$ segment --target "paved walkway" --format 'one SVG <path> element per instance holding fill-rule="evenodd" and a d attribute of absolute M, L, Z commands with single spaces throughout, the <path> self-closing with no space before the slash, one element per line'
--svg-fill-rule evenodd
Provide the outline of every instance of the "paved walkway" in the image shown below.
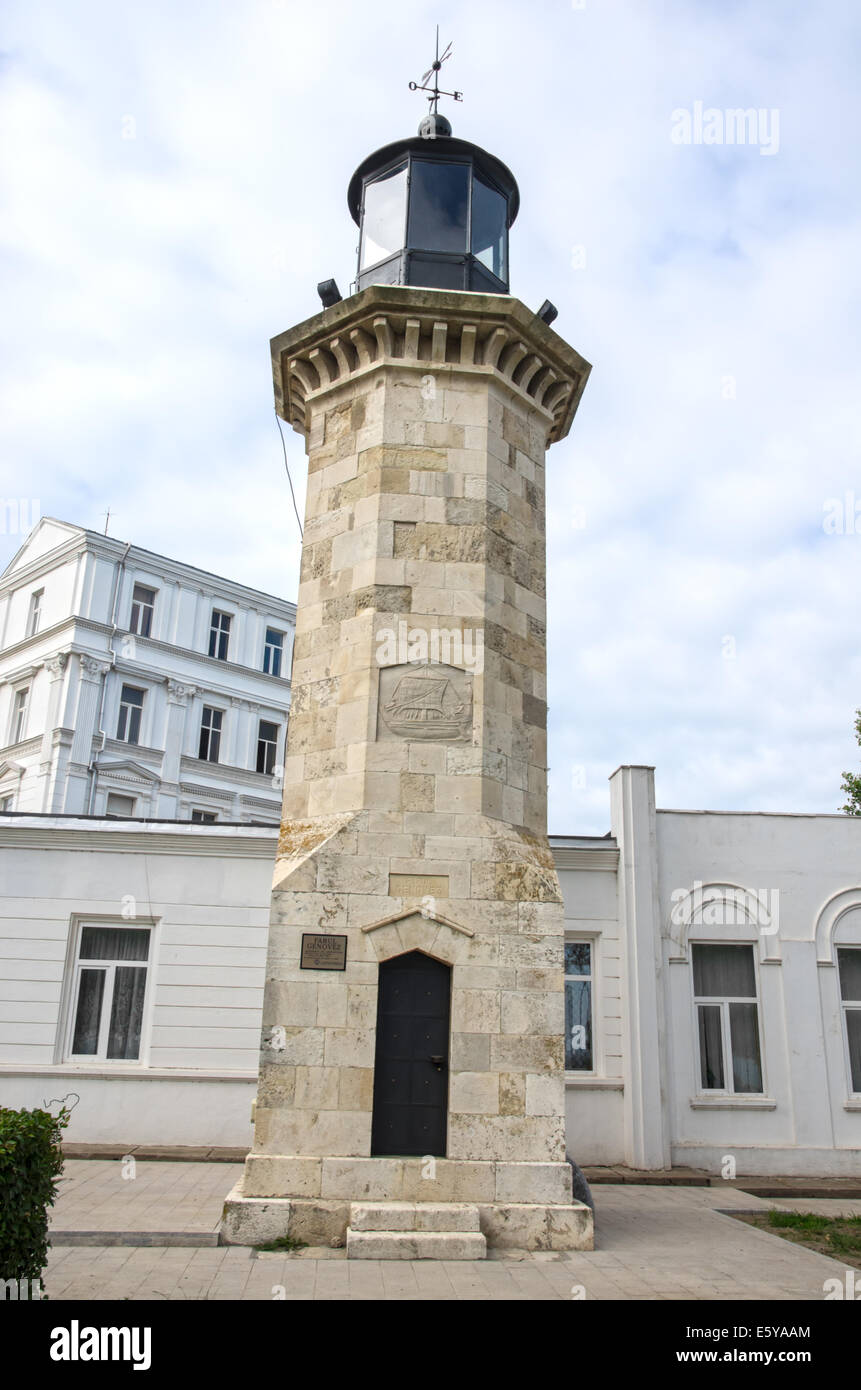
<path fill-rule="evenodd" d="M 762 1200 L 730 1188 L 603 1185 L 596 1189 L 596 1251 L 588 1253 L 493 1252 L 485 1262 L 346 1261 L 343 1250 L 304 1250 L 291 1256 L 215 1245 L 223 1200 L 242 1170 L 240 1164 L 136 1162 L 133 1178 L 121 1162 L 68 1160 L 51 1226 L 56 1238 L 45 1277 L 51 1299 L 460 1300 L 680 1299 L 697 1300 L 822 1300 L 824 1280 L 846 1275 L 844 1265 L 726 1216 L 722 1210 L 763 1211 L 771 1207 L 856 1215 L 861 1203 L 849 1200 Z M 148 1245 L 110 1244 L 111 1232 L 146 1241 Z M 89 1245 L 62 1244 L 83 1234 L 88 1233 Z"/>

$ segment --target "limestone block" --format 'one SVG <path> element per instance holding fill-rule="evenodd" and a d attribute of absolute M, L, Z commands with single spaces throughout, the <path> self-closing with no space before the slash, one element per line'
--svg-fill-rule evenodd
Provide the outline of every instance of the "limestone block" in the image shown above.
<path fill-rule="evenodd" d="M 508 1161 L 531 1160 L 561 1161 L 565 1155 L 564 1132 L 564 1118 L 556 1117 L 451 1114 L 449 1125 L 449 1149 L 452 1157 L 462 1159 L 502 1159 Z"/>
<path fill-rule="evenodd" d="M 350 1226 L 355 1231 L 403 1231 L 418 1230 L 441 1231 L 476 1231 L 480 1229 L 478 1208 L 474 1204 L 456 1203 L 422 1203 L 401 1201 L 378 1203 L 352 1203 L 350 1213 Z"/>
<path fill-rule="evenodd" d="M 322 1161 L 320 1157 L 298 1157 L 270 1156 L 252 1152 L 246 1159 L 243 1192 L 246 1197 L 265 1197 L 281 1193 L 290 1196 L 320 1196 Z"/>
<path fill-rule="evenodd" d="M 291 1027 L 302 1027 L 315 1024 L 317 1020 L 317 984 L 312 982 L 292 982 L 267 979 L 264 990 L 264 1001 L 263 1010 L 264 1018 Z"/>
<path fill-rule="evenodd" d="M 496 1204 L 479 1207 L 482 1228 L 489 1247 L 534 1250 L 594 1250 L 594 1220 L 591 1210 L 582 1203 L 572 1202 L 566 1205 L 540 1204 Z"/>
<path fill-rule="evenodd" d="M 376 1232 L 360 1232 L 347 1228 L 347 1259 L 402 1260 L 431 1259 L 448 1260 L 473 1260 L 486 1258 L 486 1239 L 482 1233 L 414 1231 Z"/>
<path fill-rule="evenodd" d="M 326 1198 L 344 1198 L 354 1202 L 362 1199 L 377 1200 L 400 1200 L 404 1195 L 404 1159 L 323 1157 L 321 1195 Z"/>
<path fill-rule="evenodd" d="M 327 1201 L 319 1199 L 313 1200 L 292 1199 L 289 1232 L 292 1239 L 303 1241 L 310 1246 L 343 1246 L 346 1241 L 346 1231 L 349 1218 L 349 1203 L 345 1201 Z"/>
<path fill-rule="evenodd" d="M 490 1038 L 491 1057 L 490 1068 L 502 1072 L 519 1071 L 535 1073 L 562 1072 L 564 1063 L 564 1046 L 561 1034 L 543 1037 L 538 1036 L 524 1037 L 517 1035 L 498 1034 Z"/>
<path fill-rule="evenodd" d="M 329 1028 L 344 1028 L 347 1024 L 348 1002 L 348 987 L 340 980 L 336 981 L 327 980 L 319 982 L 316 1022 L 319 1026 Z"/>
<path fill-rule="evenodd" d="M 546 1203 L 566 1205 L 572 1202 L 571 1169 L 567 1162 L 511 1162 L 501 1161 L 496 1164 L 496 1201 L 503 1203 Z"/>
<path fill-rule="evenodd" d="M 499 1079 L 497 1074 L 490 1072 L 452 1072 L 450 1080 L 449 1103 L 449 1110 L 452 1115 L 457 1112 L 466 1113 L 497 1114 L 499 1110 Z"/>
<path fill-rule="evenodd" d="M 482 790 L 481 779 L 477 777 L 441 776 L 435 779 L 435 793 L 431 808 L 445 813 L 466 814 L 478 812 L 482 807 Z"/>
<path fill-rule="evenodd" d="M 526 1077 L 524 1073 L 518 1072 L 502 1072 L 499 1076 L 499 1094 L 500 1098 L 499 1113 L 503 1115 L 526 1115 Z"/>
<path fill-rule="evenodd" d="M 564 998 L 562 992 L 552 993 L 533 991 L 514 992 L 504 991 L 501 996 L 501 1032 L 510 1034 L 515 1033 L 525 1036 L 537 1034 L 542 1035 L 557 1033 L 561 1036 L 564 1031 Z"/>
<path fill-rule="evenodd" d="M 495 1191 L 495 1178 L 494 1163 L 486 1161 L 470 1162 L 448 1159 L 406 1159 L 404 1163 L 400 1195 L 406 1200 L 422 1202 L 473 1202 L 493 1199 Z"/>
<path fill-rule="evenodd" d="M 245 1196 L 239 1182 L 226 1198 L 220 1232 L 220 1241 L 226 1245 L 255 1245 L 265 1243 L 287 1235 L 291 1216 L 291 1202 L 287 1199 L 272 1199 L 264 1201 Z"/>
<path fill-rule="evenodd" d="M 324 1058 L 324 1029 L 315 1027 L 297 1027 L 277 1019 L 270 1019 L 264 1011 L 264 1044 L 262 1050 L 265 1062 L 275 1065 L 322 1065 Z"/>
<path fill-rule="evenodd" d="M 372 1068 L 342 1067 L 338 1069 L 340 1082 L 338 1108 L 355 1111 L 371 1111 L 373 1103 L 373 1072 Z"/>
<path fill-rule="evenodd" d="M 377 860 L 371 857 L 348 856 L 326 853 L 319 856 L 318 883 L 322 891 L 343 892 L 385 895 L 388 887 L 386 868 Z"/>
<path fill-rule="evenodd" d="M 296 1070 L 295 1099 L 294 1104 L 297 1109 L 338 1109 L 339 1074 L 337 1067 L 310 1067 L 298 1066 Z"/>
<path fill-rule="evenodd" d="M 450 1039 L 450 1067 L 452 1071 L 470 1071 L 483 1072 L 489 1070 L 490 1056 L 490 1037 L 482 1033 L 468 1033 L 452 1032 Z"/>
<path fill-rule="evenodd" d="M 371 1117 L 370 1112 L 354 1112 L 337 1109 L 323 1110 L 313 1109 L 301 1110 L 294 1108 L 267 1113 L 269 1122 L 265 1143 L 267 1151 L 284 1154 L 314 1156 L 368 1154 L 370 1147 Z"/>
<path fill-rule="evenodd" d="M 497 990 L 465 989 L 457 989 L 453 989 L 451 1029 L 465 1033 L 499 1034 L 500 1030 L 500 996 Z"/>
<path fill-rule="evenodd" d="M 358 1028 L 327 1029 L 325 1039 L 325 1065 L 337 1067 L 373 1067 L 375 1046 L 375 1028 Z"/>
<path fill-rule="evenodd" d="M 351 1029 L 375 1029 L 376 1025 L 377 999 L 377 989 L 376 985 L 350 984 L 346 991 L 347 996 L 346 1019 L 347 1027 Z"/>
<path fill-rule="evenodd" d="M 380 927 L 367 935 L 377 960 L 382 961 L 390 958 L 403 952 L 403 946 L 397 925 L 392 924 Z"/>
<path fill-rule="evenodd" d="M 528 1074 L 526 1078 L 526 1113 L 530 1115 L 553 1116 L 565 1114 L 565 1084 L 563 1075 Z"/>

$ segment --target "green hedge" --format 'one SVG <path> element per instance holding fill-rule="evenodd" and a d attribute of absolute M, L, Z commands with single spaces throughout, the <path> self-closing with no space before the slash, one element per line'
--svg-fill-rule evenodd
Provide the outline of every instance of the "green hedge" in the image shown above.
<path fill-rule="evenodd" d="M 61 1146 L 62 1134 L 71 1114 L 63 1108 L 57 1117 L 45 1110 L 14 1110 L 0 1107 L 0 1280 L 19 1280 L 19 1297 L 26 1298 L 29 1291 L 43 1288 L 42 1275 L 48 1256 L 48 1208 L 54 1203 L 58 1178 L 63 1165 Z"/>

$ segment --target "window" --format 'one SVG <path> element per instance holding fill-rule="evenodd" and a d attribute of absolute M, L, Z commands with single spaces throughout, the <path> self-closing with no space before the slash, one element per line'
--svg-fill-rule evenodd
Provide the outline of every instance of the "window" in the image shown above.
<path fill-rule="evenodd" d="M 17 689 L 14 696 L 10 737 L 10 743 L 15 744 L 25 739 L 30 689 L 29 686 Z"/>
<path fill-rule="evenodd" d="M 365 186 L 362 225 L 361 270 L 371 266 L 402 248 L 404 243 L 407 171 L 405 165 L 386 174 Z"/>
<path fill-rule="evenodd" d="M 861 1093 L 861 948 L 838 948 L 837 953 L 841 996 L 844 1018 L 849 1076 L 852 1093 Z"/>
<path fill-rule="evenodd" d="M 26 635 L 31 636 L 37 633 L 39 627 L 41 612 L 41 606 L 44 593 L 44 589 L 40 589 L 32 593 L 30 600 Z"/>
<path fill-rule="evenodd" d="M 131 686 L 123 685 L 122 689 L 116 738 L 131 744 L 139 743 L 142 710 L 145 691 Z"/>
<path fill-rule="evenodd" d="M 191 813 L 191 819 L 192 823 L 203 824 L 212 824 L 217 823 L 217 813 L 194 808 Z"/>
<path fill-rule="evenodd" d="M 495 275 L 502 280 L 506 280 L 505 249 L 507 202 L 502 195 L 475 176 L 473 181 L 471 236 L 471 252 Z"/>
<path fill-rule="evenodd" d="M 594 1071 L 593 1036 L 592 963 L 592 943 L 568 941 L 565 945 L 565 1068 L 569 1071 Z"/>
<path fill-rule="evenodd" d="M 281 672 L 284 637 L 283 633 L 267 627 L 265 639 L 263 667 L 264 672 L 280 677 Z"/>
<path fill-rule="evenodd" d="M 0 797 L 0 813 L 9 813 L 13 811 L 14 796 L 11 794 L 6 794 L 1 796 Z"/>
<path fill-rule="evenodd" d="M 128 818 L 134 815 L 136 801 L 135 797 L 114 793 L 108 794 L 105 814 L 107 818 Z"/>
<path fill-rule="evenodd" d="M 149 637 L 151 632 L 156 591 L 139 584 L 134 584 L 133 594 L 129 626 L 130 630 L 133 634 Z"/>
<path fill-rule="evenodd" d="M 204 707 L 202 715 L 198 758 L 215 763 L 219 761 L 220 742 L 223 712 L 210 707 Z"/>
<path fill-rule="evenodd" d="M 700 1079 L 701 1089 L 744 1094 L 759 1093 L 763 1091 L 756 981 L 753 947 L 749 945 L 696 945 L 692 946 L 695 1003 L 699 1041 Z"/>
<path fill-rule="evenodd" d="M 267 775 L 271 774 L 276 762 L 279 727 L 275 722 L 259 721 L 256 767 L 257 772 Z"/>
<path fill-rule="evenodd" d="M 414 159 L 411 165 L 410 180 L 408 245 L 412 247 L 443 252 L 467 252 L 467 213 L 469 197 L 470 167 L 466 164 L 450 164 Z"/>
<path fill-rule="evenodd" d="M 209 648 L 209 656 L 222 660 L 227 660 L 228 649 L 231 620 L 231 615 L 217 610 L 213 610 L 211 622 Z"/>
<path fill-rule="evenodd" d="M 110 1060 L 138 1060 L 140 1048 L 150 940 L 150 929 L 105 926 L 83 926 L 81 933 L 73 995 L 72 1033 L 70 1051 L 71 1057 L 93 1057 Z"/>

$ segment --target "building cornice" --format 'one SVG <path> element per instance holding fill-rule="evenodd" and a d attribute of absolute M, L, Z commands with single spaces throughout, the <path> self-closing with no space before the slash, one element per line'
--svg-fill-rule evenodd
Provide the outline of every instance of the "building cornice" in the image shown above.
<path fill-rule="evenodd" d="M 251 794 L 263 791 L 272 785 L 272 776 L 259 773 L 255 770 L 222 763 L 213 763 L 182 754 L 180 769 L 181 775 L 190 773 L 200 775 L 205 770 L 210 770 L 214 780 L 224 780 L 239 784 Z M 203 794 L 203 783 L 190 783 L 184 780 L 181 783 L 183 790 L 189 790 Z"/>
<path fill-rule="evenodd" d="M 271 340 L 276 412 L 300 433 L 308 434 L 311 401 L 384 366 L 438 373 L 488 375 L 544 417 L 549 444 L 567 436 L 592 367 L 520 300 L 508 296 L 375 284 Z"/>
<path fill-rule="evenodd" d="M 103 852 L 190 855 L 209 857 L 270 859 L 274 862 L 279 827 L 210 825 L 193 826 L 189 823 L 140 823 L 129 829 L 129 823 L 116 820 L 87 821 L 82 819 L 70 824 L 67 818 L 40 816 L 17 819 L 14 812 L 0 816 L 0 845 L 18 850 L 97 849 Z"/>
<path fill-rule="evenodd" d="M 570 869 L 616 872 L 619 864 L 619 851 L 615 845 L 604 848 L 593 847 L 587 848 L 572 846 L 560 846 L 551 844 L 551 850 L 557 870 Z"/>
<path fill-rule="evenodd" d="M 108 625 L 75 615 L 71 615 L 62 621 L 0 651 L 0 658 L 4 662 L 35 647 L 49 639 L 55 646 L 65 629 L 72 629 L 69 639 L 45 657 L 10 672 L 2 678 L 6 681 L 22 679 L 37 672 L 47 661 L 59 656 L 77 655 L 102 659 L 113 657 L 116 669 L 151 676 L 153 680 L 162 681 L 168 678 L 164 668 L 148 667 L 141 662 L 118 655 L 108 648 L 98 653 L 83 649 L 75 642 L 75 629 L 97 632 L 108 640 L 113 636 L 120 638 L 132 637 L 136 645 L 150 647 L 171 657 L 180 657 L 200 663 L 208 668 L 258 678 L 269 688 L 287 691 L 289 707 L 290 678 L 275 676 L 258 668 L 231 661 L 222 661 L 205 653 L 152 638 L 144 638 L 123 628 L 113 629 Z M 235 687 L 225 686 L 225 694 L 235 694 Z M 176 676 L 173 666 L 170 675 Z M 206 686 L 214 691 L 217 686 Z"/>

